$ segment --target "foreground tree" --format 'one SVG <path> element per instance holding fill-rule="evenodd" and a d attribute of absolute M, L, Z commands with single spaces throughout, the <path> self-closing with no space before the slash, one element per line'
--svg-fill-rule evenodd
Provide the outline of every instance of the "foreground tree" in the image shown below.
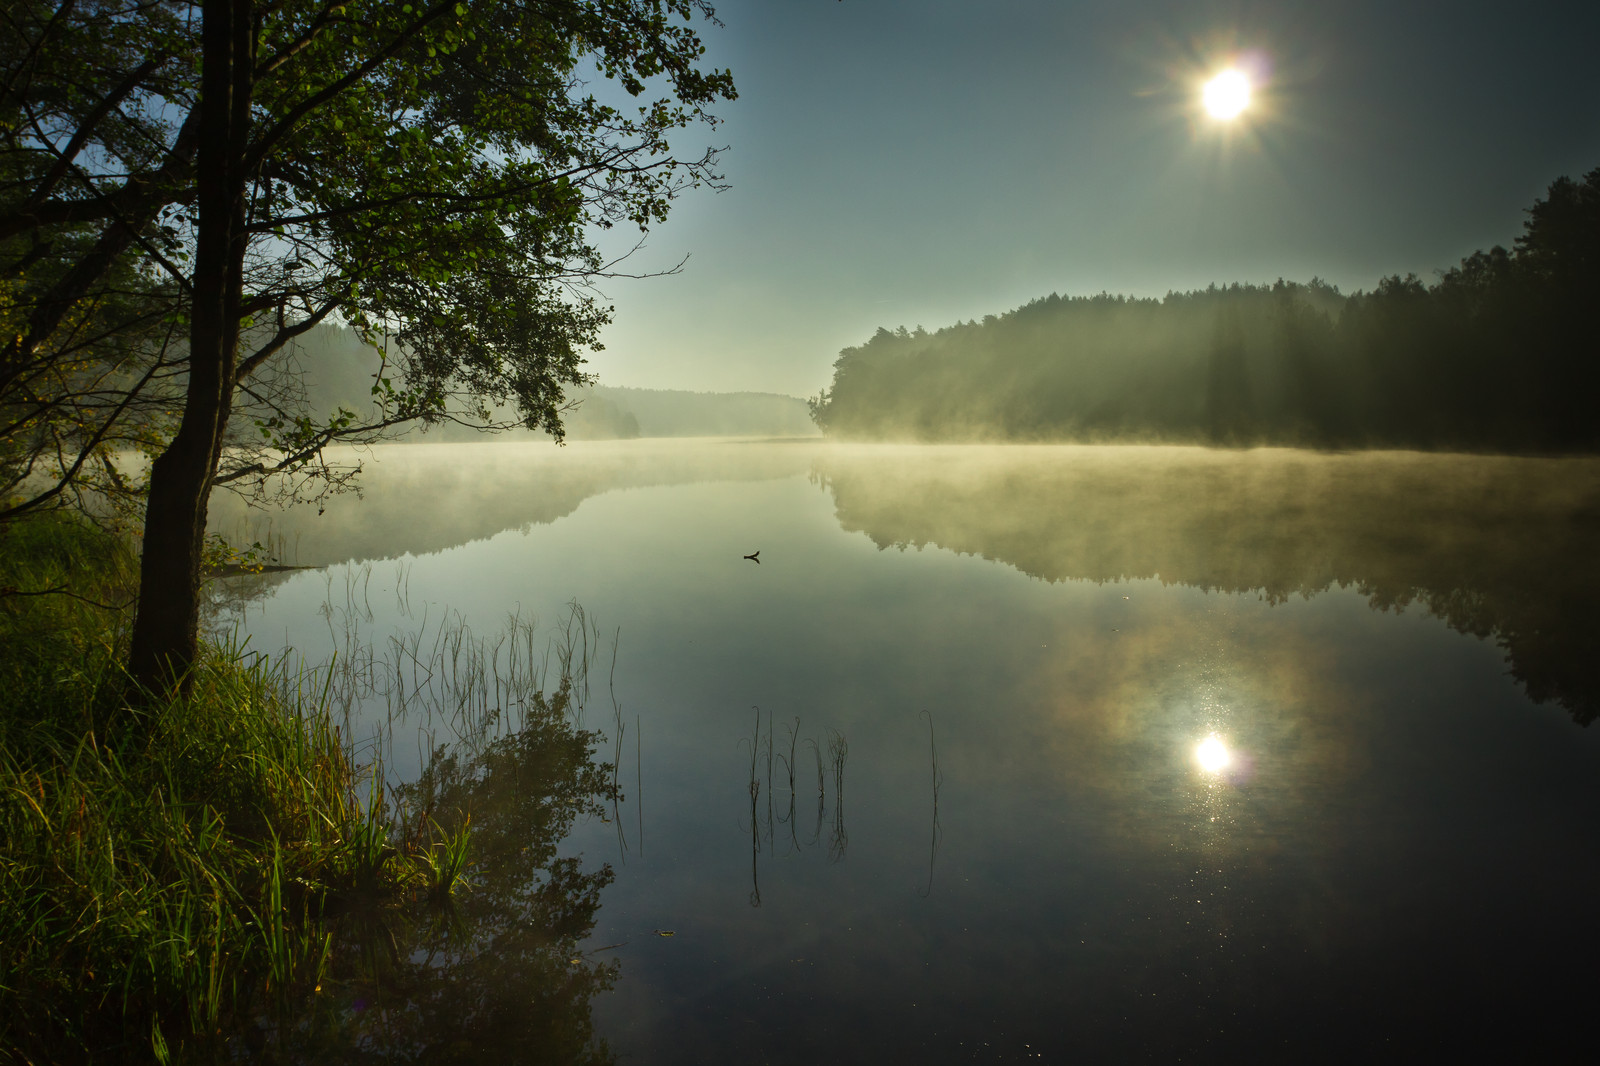
<path fill-rule="evenodd" d="M 170 443 L 150 467 L 140 594 L 129 666 L 136 681 L 155 691 L 181 681 L 195 654 L 205 506 L 214 485 L 314 466 L 324 445 L 415 419 L 448 418 L 454 397 L 485 418 L 491 405 L 512 404 L 523 424 L 559 434 L 564 388 L 585 381 L 580 358 L 609 314 L 582 284 L 607 270 L 592 235 L 622 222 L 648 230 L 682 189 L 715 180 L 710 152 L 683 161 L 672 155 L 667 136 L 709 116 L 707 106 L 734 93 L 728 72 L 700 69 L 703 46 L 690 21 L 715 14 L 705 0 L 493 0 L 398 3 L 387 0 L 207 0 L 202 4 L 65 0 L 54 6 L 22 2 L 7 27 L 5 66 L 6 175 L 0 241 L 16 276 L 34 247 L 72 240 L 86 249 L 13 306 L 12 318 L 28 317 L 0 354 L 0 387 L 16 367 L 55 362 L 62 325 L 118 269 L 176 293 L 163 321 L 181 326 L 182 351 L 159 361 L 181 371 L 181 408 Z M 295 406 L 294 340 L 330 317 L 353 325 L 386 353 L 370 420 L 344 410 L 322 420 Z M 135 396 L 155 387 L 136 378 L 119 381 Z M 588 80 L 607 85 L 609 101 L 588 90 Z"/>
<path fill-rule="evenodd" d="M 113 460 L 118 451 L 165 444 L 172 386 L 182 371 L 177 283 L 147 270 L 139 242 L 159 236 L 154 216 L 161 203 L 143 197 L 133 175 L 143 175 L 145 185 L 177 182 L 194 149 L 192 132 L 168 147 L 168 123 L 150 114 L 139 99 L 166 99 L 178 90 L 168 41 L 179 28 L 171 11 L 158 5 L 112 15 L 108 4 L 91 1 L 57 6 L 23 3 L 8 5 L 0 27 L 0 521 L 83 495 L 134 497 Z M 87 165 L 100 176 L 91 188 L 81 181 Z"/>

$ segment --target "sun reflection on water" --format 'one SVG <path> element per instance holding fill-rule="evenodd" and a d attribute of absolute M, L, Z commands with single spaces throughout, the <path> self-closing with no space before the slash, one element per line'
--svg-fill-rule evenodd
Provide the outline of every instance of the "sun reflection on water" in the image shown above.
<path fill-rule="evenodd" d="M 1198 742 L 1194 751 L 1194 757 L 1201 770 L 1209 774 L 1218 774 L 1227 769 L 1233 762 L 1233 756 L 1222 738 L 1213 734 Z"/>

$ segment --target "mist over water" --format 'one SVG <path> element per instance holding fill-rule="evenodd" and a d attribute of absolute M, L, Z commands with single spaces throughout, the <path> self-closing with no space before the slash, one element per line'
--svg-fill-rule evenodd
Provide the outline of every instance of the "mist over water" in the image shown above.
<path fill-rule="evenodd" d="M 246 498 L 230 493 L 217 493 L 211 503 L 210 528 L 240 543 L 272 540 L 287 553 L 282 561 L 307 567 L 439 552 L 510 530 L 524 530 L 568 516 L 589 498 L 619 490 L 711 480 L 764 480 L 805 472 L 811 455 L 802 445 L 755 448 L 743 440 L 692 439 L 577 443 L 560 447 L 547 443 L 421 443 L 361 449 L 328 449 L 334 463 L 345 469 L 361 467 L 357 490 L 284 510 L 252 506 Z"/>
<path fill-rule="evenodd" d="M 1600 944 L 1600 924 L 1573 903 L 1600 888 L 1590 811 L 1600 795 L 1593 717 L 1597 570 L 1588 550 L 1600 515 L 1597 461 L 1123 447 L 914 447 L 702 442 L 380 448 L 363 479 L 365 498 L 273 516 L 272 537 L 305 571 L 234 580 L 271 585 L 235 611 L 254 650 L 333 648 L 350 627 L 378 642 L 450 610 L 483 635 L 514 613 L 552 635 L 575 600 L 598 632 L 601 675 L 584 724 L 609 734 L 600 757 L 617 764 L 624 797 L 615 810 L 580 821 L 560 851 L 615 868 L 588 944 L 621 964 L 613 990 L 592 1000 L 596 1033 L 632 1061 L 998 1060 L 1066 1056 L 1220 1059 L 1252 1054 L 1309 1060 L 1520 1039 L 1564 1047 L 1560 989 Z M 413 721 L 386 730 L 392 773 L 420 770 L 424 739 Z M 251 519 L 219 498 L 212 518 L 224 530 Z M 378 733 L 382 708 L 366 707 L 350 727 Z M 832 737 L 849 748 L 835 781 Z"/>
<path fill-rule="evenodd" d="M 1237 452 L 1199 448 L 1043 447 L 852 450 L 820 462 L 843 529 L 864 531 L 880 547 L 934 545 L 1010 564 L 1049 581 L 1150 579 L 1226 593 L 1255 593 L 1274 603 L 1345 587 L 1357 590 L 1378 610 L 1417 604 L 1459 631 L 1494 639 L 1509 652 L 1511 670 L 1537 699 L 1556 699 L 1586 723 L 1600 710 L 1600 642 L 1583 617 L 1600 599 L 1600 565 L 1588 548 L 1600 531 L 1600 462 L 1589 459 L 1534 459 L 1384 452 L 1325 455 L 1282 448 Z"/>

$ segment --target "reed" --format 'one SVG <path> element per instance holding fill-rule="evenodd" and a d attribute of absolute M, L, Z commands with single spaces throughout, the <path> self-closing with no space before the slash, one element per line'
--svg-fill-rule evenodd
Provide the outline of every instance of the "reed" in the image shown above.
<path fill-rule="evenodd" d="M 748 898 L 751 908 L 759 908 L 762 902 L 759 884 L 759 872 L 758 865 L 762 842 L 757 806 L 761 788 L 758 770 L 761 730 L 760 706 L 752 706 L 755 713 L 755 732 L 747 741 L 750 747 L 750 761 L 748 781 L 749 808 L 749 828 L 751 840 L 752 888 Z M 740 746 L 747 742 L 741 737 Z"/>
<path fill-rule="evenodd" d="M 848 742 L 842 733 L 830 729 L 828 737 L 829 760 L 834 780 L 834 796 L 833 817 L 828 850 L 830 862 L 840 862 L 845 858 L 848 842 L 844 813 L 844 770 L 848 755 Z"/>
<path fill-rule="evenodd" d="M 848 756 L 848 743 L 843 734 L 830 728 L 826 734 L 828 763 L 825 768 L 821 744 L 814 738 L 800 736 L 800 718 L 785 724 L 787 752 L 777 747 L 774 724 L 770 714 L 763 733 L 761 711 L 757 705 L 752 736 L 738 740 L 740 750 L 748 744 L 750 756 L 747 779 L 751 857 L 751 907 L 760 907 L 759 862 L 763 849 L 776 858 L 776 825 L 789 825 L 790 852 L 799 852 L 820 842 L 826 810 L 827 781 L 830 770 L 835 794 L 827 853 L 830 862 L 842 862 L 848 845 L 843 806 L 844 771 Z M 817 781 L 816 828 L 810 840 L 800 841 L 796 821 L 798 753 L 803 746 L 809 746 L 815 754 Z M 780 815 L 775 812 L 773 797 L 776 774 L 779 788 L 786 777 L 788 793 L 787 813 Z M 764 833 L 759 800 L 762 791 L 763 757 L 767 797 Z"/>
<path fill-rule="evenodd" d="M 421 891 L 448 892 L 465 868 L 465 833 L 453 837 L 407 822 L 386 802 L 380 766 L 358 766 L 333 719 L 331 677 L 283 672 L 266 659 L 226 645 L 208 647 L 194 670 L 191 694 L 133 711 L 121 669 L 134 571 L 132 553 L 113 537 L 64 516 L 48 516 L 0 529 L 0 743 L 0 1011 L 0 1058 L 24 1061 L 163 1061 L 209 1057 L 237 1019 L 302 997 L 319 984 L 332 944 L 323 916 L 347 899 L 399 900 Z"/>
<path fill-rule="evenodd" d="M 432 612 L 426 603 L 415 615 L 409 611 L 408 573 L 397 570 L 397 602 L 415 625 L 377 640 L 371 630 L 375 620 L 365 597 L 372 565 L 364 564 L 327 577 L 328 591 L 321 609 L 335 653 L 332 665 L 313 668 L 328 679 L 331 706 L 337 720 L 348 723 L 361 719 L 387 723 L 386 731 L 416 723 L 431 736 L 443 729 L 451 742 L 475 750 L 517 729 L 558 677 L 570 686 L 570 700 L 565 705 L 574 728 L 579 727 L 589 693 L 589 675 L 602 643 L 601 633 L 580 604 L 569 603 L 565 617 L 544 637 L 536 620 L 510 612 L 499 629 L 479 634 L 457 611 Z M 288 652 L 277 661 L 285 678 L 311 669 Z M 620 707 L 613 698 L 616 727 L 613 734 L 620 751 L 623 730 Z"/>
<path fill-rule="evenodd" d="M 464 813 L 461 824 L 453 830 L 441 826 L 430 817 L 427 822 L 434 827 L 436 842 L 422 851 L 429 873 L 429 892 L 434 899 L 441 901 L 452 894 L 457 887 L 465 883 L 470 837 L 471 811 Z"/>
<path fill-rule="evenodd" d="M 932 798 L 932 814 L 929 867 L 926 885 L 918 894 L 925 898 L 931 895 L 934 872 L 938 850 L 942 837 L 942 830 L 939 817 L 939 793 L 943 780 L 942 772 L 939 767 L 932 714 L 925 709 L 919 714 L 927 719 L 929 731 Z"/>
<path fill-rule="evenodd" d="M 622 759 L 625 728 L 621 705 L 616 696 L 614 680 L 617 656 L 620 649 L 620 626 L 614 636 L 612 661 L 608 681 L 608 691 L 613 708 L 614 756 L 611 764 L 612 776 L 611 786 L 612 818 L 618 837 L 619 855 L 625 865 L 628 848 L 620 808 L 623 797 L 620 786 L 620 770 Z M 571 667 L 571 651 L 562 659 L 563 677 L 569 676 L 565 671 Z M 579 664 L 581 669 L 587 670 L 586 656 Z M 582 613 L 578 615 L 580 625 L 585 624 Z M 573 604 L 573 612 L 581 612 L 581 608 Z M 565 646 L 571 649 L 570 639 Z"/>
<path fill-rule="evenodd" d="M 759 758 L 761 732 L 760 727 L 761 719 L 759 706 L 752 706 L 755 713 L 755 727 L 753 735 L 748 742 L 750 746 L 750 763 L 748 785 L 748 790 L 753 806 L 760 792 L 760 782 L 757 770 Z M 740 744 L 744 744 L 745 740 L 741 739 Z"/>

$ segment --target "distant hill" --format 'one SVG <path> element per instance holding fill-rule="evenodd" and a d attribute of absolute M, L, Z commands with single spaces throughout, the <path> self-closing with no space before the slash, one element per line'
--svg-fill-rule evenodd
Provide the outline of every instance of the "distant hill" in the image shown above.
<path fill-rule="evenodd" d="M 779 394 L 751 392 L 721 393 L 594 386 L 584 400 L 584 408 L 600 401 L 636 418 L 640 437 L 667 437 L 725 435 L 746 436 L 819 436 L 804 400 Z"/>
<path fill-rule="evenodd" d="M 577 406 L 563 417 L 568 437 L 577 441 L 659 437 L 719 436 L 812 437 L 820 435 L 802 399 L 773 393 L 741 392 L 724 393 L 618 387 L 598 385 L 568 393 Z M 303 383 L 310 415 L 321 418 L 342 406 L 364 417 L 373 407 L 371 390 L 381 362 L 352 330 L 336 326 L 318 326 L 298 344 L 298 375 Z M 547 435 L 519 429 L 493 436 L 449 422 L 427 428 L 413 427 L 397 439 L 445 442 L 540 439 Z M 509 420 L 511 411 L 496 412 Z"/>

